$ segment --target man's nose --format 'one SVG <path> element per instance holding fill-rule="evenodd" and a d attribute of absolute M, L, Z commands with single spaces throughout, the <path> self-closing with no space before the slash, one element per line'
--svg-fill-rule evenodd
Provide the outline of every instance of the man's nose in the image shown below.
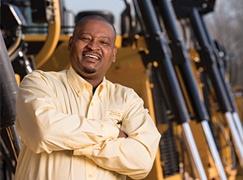
<path fill-rule="evenodd" d="M 100 47 L 97 41 L 93 40 L 91 41 L 86 45 L 90 48 L 90 49 L 95 50 L 99 49 Z"/>

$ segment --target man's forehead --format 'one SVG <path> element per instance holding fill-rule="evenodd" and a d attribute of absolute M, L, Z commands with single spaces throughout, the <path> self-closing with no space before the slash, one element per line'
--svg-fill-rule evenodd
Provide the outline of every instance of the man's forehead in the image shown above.
<path fill-rule="evenodd" d="M 88 19 L 90 20 L 83 21 L 77 24 L 76 28 L 78 29 L 82 29 L 88 25 L 94 25 L 99 24 L 100 26 L 104 26 L 112 30 L 113 32 L 112 26 L 108 23 L 104 21 L 92 19 Z"/>
<path fill-rule="evenodd" d="M 82 30 L 82 29 L 86 24 L 97 23 L 101 23 L 105 25 L 110 28 L 111 28 L 111 29 L 115 36 L 116 36 L 116 31 L 113 25 L 105 19 L 103 17 L 97 16 L 90 16 L 82 18 L 77 24 L 76 24 L 74 32 L 78 30 L 78 31 L 81 30 Z"/>

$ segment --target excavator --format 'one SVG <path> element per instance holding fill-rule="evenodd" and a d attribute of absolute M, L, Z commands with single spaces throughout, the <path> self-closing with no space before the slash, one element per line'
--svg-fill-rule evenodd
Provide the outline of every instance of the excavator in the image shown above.
<path fill-rule="evenodd" d="M 133 88 L 143 99 L 145 104 L 161 135 L 159 147 L 151 172 L 145 179 L 149 180 L 216 179 L 222 180 L 242 178 L 243 160 L 243 130 L 242 126 L 243 112 L 243 87 L 235 89 L 230 84 L 227 72 L 225 68 L 225 52 L 211 34 L 205 21 L 205 15 L 213 12 L 216 5 L 216 0 L 123 0 L 124 8 L 119 16 L 120 20 L 119 31 L 116 38 L 116 46 L 118 50 L 117 60 L 108 72 L 107 79 Z M 58 71 L 68 67 L 68 41 L 72 33 L 75 23 L 84 16 L 92 14 L 99 14 L 114 24 L 115 20 L 113 12 L 105 10 L 95 10 L 89 9 L 81 11 L 76 14 L 69 12 L 63 0 L 1 0 L 0 71 L 1 96 L 0 101 L 1 114 L 0 159 L 0 179 L 13 180 L 19 151 L 21 147 L 21 142 L 15 127 L 16 116 L 15 99 L 19 84 L 26 75 L 37 69 L 48 71 Z M 85 6 L 86 1 L 80 1 L 80 6 Z"/>

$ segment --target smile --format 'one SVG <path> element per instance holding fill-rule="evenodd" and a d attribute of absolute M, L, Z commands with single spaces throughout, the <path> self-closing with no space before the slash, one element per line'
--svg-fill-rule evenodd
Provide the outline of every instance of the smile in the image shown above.
<path fill-rule="evenodd" d="M 92 58 L 97 60 L 101 59 L 99 58 L 101 57 L 95 54 L 90 54 L 86 53 L 88 54 L 84 54 L 84 57 L 87 57 Z"/>

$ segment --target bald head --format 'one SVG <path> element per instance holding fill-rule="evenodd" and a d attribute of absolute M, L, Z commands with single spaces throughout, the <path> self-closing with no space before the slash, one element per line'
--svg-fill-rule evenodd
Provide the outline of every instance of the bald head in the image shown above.
<path fill-rule="evenodd" d="M 110 26 L 111 26 L 112 29 L 114 33 L 114 37 L 116 37 L 116 32 L 115 28 L 111 22 L 110 22 L 105 18 L 101 16 L 97 15 L 88 15 L 83 17 L 76 23 L 73 34 L 74 36 L 77 30 L 78 29 L 88 22 L 91 21 L 100 21 L 106 23 Z"/>

